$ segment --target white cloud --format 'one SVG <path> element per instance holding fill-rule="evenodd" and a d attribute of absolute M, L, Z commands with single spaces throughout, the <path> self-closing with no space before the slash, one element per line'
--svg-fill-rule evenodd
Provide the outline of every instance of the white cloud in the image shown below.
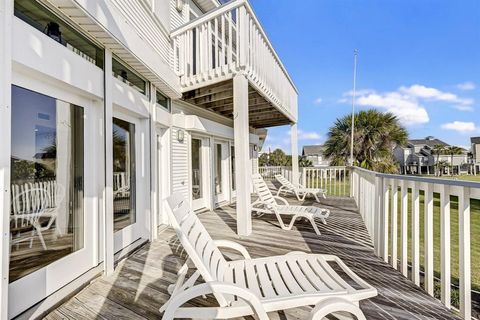
<path fill-rule="evenodd" d="M 315 132 L 305 132 L 301 130 L 298 130 L 298 140 L 319 140 L 321 139 L 321 135 L 319 133 Z"/>
<path fill-rule="evenodd" d="M 467 105 L 454 105 L 453 108 L 458 110 L 460 111 L 473 112 L 474 110 L 475 109 L 471 106 Z"/>
<path fill-rule="evenodd" d="M 418 84 L 407 86 L 402 86 L 395 91 L 379 93 L 370 89 L 356 91 L 356 104 L 360 106 L 373 107 L 392 113 L 398 117 L 401 123 L 407 126 L 429 123 L 430 118 L 426 108 L 422 103 L 428 101 L 435 101 L 451 103 L 453 108 L 462 111 L 474 111 L 473 107 L 474 99 L 462 98 L 452 93 L 442 91 L 438 89 Z M 353 94 L 352 90 L 343 94 L 342 98 L 337 102 L 342 103 L 347 103 Z"/>
<path fill-rule="evenodd" d="M 446 123 L 441 125 L 441 128 L 447 130 L 451 130 L 456 131 L 460 133 L 471 133 L 477 131 L 478 129 L 475 124 L 476 123 L 471 122 L 453 121 L 454 122 Z"/>
<path fill-rule="evenodd" d="M 452 93 L 442 91 L 435 88 L 425 86 L 416 84 L 409 87 L 400 87 L 399 91 L 413 97 L 429 100 L 437 101 L 441 101 L 453 103 L 466 106 L 473 104 L 473 100 L 471 99 L 460 98 L 456 95 Z"/>
<path fill-rule="evenodd" d="M 430 121 L 429 116 L 425 108 L 419 104 L 417 100 L 407 95 L 403 95 L 397 92 L 382 93 L 384 94 L 373 93 L 367 94 L 369 95 L 360 96 L 356 99 L 356 103 L 361 106 L 370 106 L 380 108 L 387 112 L 390 112 L 397 116 L 404 125 L 413 125 L 427 123 Z"/>
<path fill-rule="evenodd" d="M 465 91 L 474 90 L 476 87 L 475 83 L 474 83 L 470 81 L 466 81 L 466 82 L 458 84 L 457 87 L 459 89 Z"/>
<path fill-rule="evenodd" d="M 323 99 L 319 97 L 320 98 L 318 98 L 314 100 L 314 104 L 318 105 L 322 103 Z"/>
<path fill-rule="evenodd" d="M 318 133 L 314 131 L 304 131 L 300 129 L 297 129 L 297 134 L 298 140 L 321 140 L 322 136 Z M 285 138 L 284 141 L 290 141 L 291 131 L 290 129 L 287 133 L 288 134 L 288 138 Z"/>

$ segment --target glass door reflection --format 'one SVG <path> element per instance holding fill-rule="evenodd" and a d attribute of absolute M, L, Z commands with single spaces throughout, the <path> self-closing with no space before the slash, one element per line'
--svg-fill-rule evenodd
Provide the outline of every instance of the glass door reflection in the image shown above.
<path fill-rule="evenodd" d="M 117 118 L 113 118 L 113 195 L 114 227 L 114 231 L 118 231 L 126 227 L 135 223 L 136 219 L 135 166 L 135 125 L 126 121 Z"/>
<path fill-rule="evenodd" d="M 203 198 L 202 177 L 202 140 L 200 139 L 192 138 L 191 143 L 191 152 L 192 182 L 192 194 L 193 200 L 197 200 Z"/>
<path fill-rule="evenodd" d="M 10 243 L 10 266 L 9 281 L 13 282 L 54 262 L 84 247 L 84 213 L 83 209 L 84 175 L 84 108 L 45 95 L 12 85 L 11 176 Z"/>

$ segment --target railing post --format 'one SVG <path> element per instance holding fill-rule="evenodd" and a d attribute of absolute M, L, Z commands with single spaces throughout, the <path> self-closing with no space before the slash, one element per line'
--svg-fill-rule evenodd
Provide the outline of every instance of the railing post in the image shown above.
<path fill-rule="evenodd" d="M 388 179 L 383 178 L 382 195 L 383 208 L 382 213 L 381 224 L 382 250 L 381 255 L 384 261 L 388 263 L 389 254 L 389 195 L 390 193 L 389 188 Z"/>
<path fill-rule="evenodd" d="M 471 268 L 470 227 L 470 191 L 468 187 L 463 187 L 458 197 L 459 199 L 459 207 L 458 211 L 459 215 L 459 260 L 460 292 L 460 313 L 464 319 L 471 319 Z"/>
<path fill-rule="evenodd" d="M 440 251 L 441 257 L 441 299 L 447 308 L 451 307 L 451 265 L 450 243 L 451 239 L 450 230 L 450 187 L 447 185 L 443 185 L 443 189 L 440 195 L 440 210 L 441 236 L 440 234 L 441 247 Z"/>
<path fill-rule="evenodd" d="M 392 203 L 391 214 L 391 242 L 392 246 L 391 259 L 391 264 L 393 268 L 397 269 L 398 265 L 397 260 L 397 242 L 398 233 L 397 229 L 398 213 L 398 186 L 396 180 L 392 180 L 392 184 L 391 199 Z"/>
<path fill-rule="evenodd" d="M 302 185 L 306 187 L 309 187 L 306 184 L 307 180 L 306 176 L 308 175 L 306 173 L 307 171 L 305 167 L 302 167 Z"/>
<path fill-rule="evenodd" d="M 381 256 L 383 243 L 382 242 L 382 237 L 378 235 L 380 235 L 382 230 L 381 219 L 382 213 L 384 212 L 383 201 L 383 178 L 375 176 L 375 193 L 374 214 L 373 218 L 374 224 L 374 243 L 375 251 L 377 256 Z"/>
<path fill-rule="evenodd" d="M 433 186 L 431 183 L 427 183 L 424 192 L 424 227 L 425 263 L 425 279 L 424 283 L 425 285 L 425 289 L 429 294 L 433 296 L 434 284 L 433 276 L 434 270 L 433 261 Z"/>
<path fill-rule="evenodd" d="M 408 185 L 406 181 L 402 179 L 401 190 L 401 249 L 401 271 L 404 276 L 408 278 Z"/>
<path fill-rule="evenodd" d="M 417 182 L 414 182 L 412 186 L 412 281 L 418 286 L 420 283 L 420 254 L 419 250 L 420 242 L 420 232 L 419 217 L 420 205 L 419 186 Z"/>

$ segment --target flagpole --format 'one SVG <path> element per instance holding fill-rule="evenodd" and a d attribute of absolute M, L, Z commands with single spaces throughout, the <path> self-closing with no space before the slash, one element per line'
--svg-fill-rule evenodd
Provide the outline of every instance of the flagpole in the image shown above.
<path fill-rule="evenodd" d="M 353 81 L 353 85 L 352 106 L 352 116 L 351 131 L 350 152 L 350 165 L 353 166 L 354 162 L 354 132 L 355 112 L 355 108 L 356 88 L 356 79 L 357 59 L 358 51 L 356 48 L 354 51 L 354 64 Z"/>

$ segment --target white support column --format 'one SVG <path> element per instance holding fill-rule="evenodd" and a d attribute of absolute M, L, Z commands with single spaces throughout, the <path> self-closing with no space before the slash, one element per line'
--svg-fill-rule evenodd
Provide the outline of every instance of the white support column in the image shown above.
<path fill-rule="evenodd" d="M 103 255 L 104 267 L 104 273 L 108 275 L 114 272 L 114 251 L 113 198 L 113 158 L 112 154 L 113 146 L 113 106 L 112 91 L 113 77 L 111 72 L 112 68 L 112 53 L 107 49 L 105 50 L 104 75 L 104 119 L 105 137 L 104 141 L 105 145 L 105 185 L 103 197 L 104 199 L 104 213 L 103 217 L 104 235 L 103 239 L 104 245 Z"/>
<path fill-rule="evenodd" d="M 291 144 L 292 166 L 292 182 L 295 184 L 299 183 L 299 174 L 298 153 L 298 132 L 297 123 L 293 123 L 291 126 Z M 303 179 L 305 179 L 305 171 Z"/>
<path fill-rule="evenodd" d="M 234 108 L 233 112 L 234 118 L 234 131 L 236 180 L 237 228 L 238 235 L 246 236 L 252 233 L 251 212 L 251 198 L 250 189 L 252 172 L 249 159 L 249 121 L 248 98 L 248 81 L 243 73 L 238 73 L 233 80 L 233 88 L 234 96 L 233 100 Z"/>
<path fill-rule="evenodd" d="M 157 198 L 159 194 L 158 189 L 158 144 L 155 126 L 156 114 L 156 89 L 153 84 L 150 84 L 150 99 L 149 134 L 149 142 L 150 162 L 149 164 L 150 170 L 150 228 L 149 233 L 151 241 L 157 239 L 158 214 L 160 209 L 158 203 Z"/>
<path fill-rule="evenodd" d="M 10 232 L 9 227 L 10 219 L 10 166 L 11 144 L 11 75 L 12 65 L 11 61 L 13 4 L 13 0 L 2 0 L 0 3 L 0 143 L 0 212 L 2 212 L 0 220 L 0 246 L 1 250 L 0 263 L 0 319 L 7 319 L 8 315 L 9 256 L 10 245 L 9 244 Z"/>

